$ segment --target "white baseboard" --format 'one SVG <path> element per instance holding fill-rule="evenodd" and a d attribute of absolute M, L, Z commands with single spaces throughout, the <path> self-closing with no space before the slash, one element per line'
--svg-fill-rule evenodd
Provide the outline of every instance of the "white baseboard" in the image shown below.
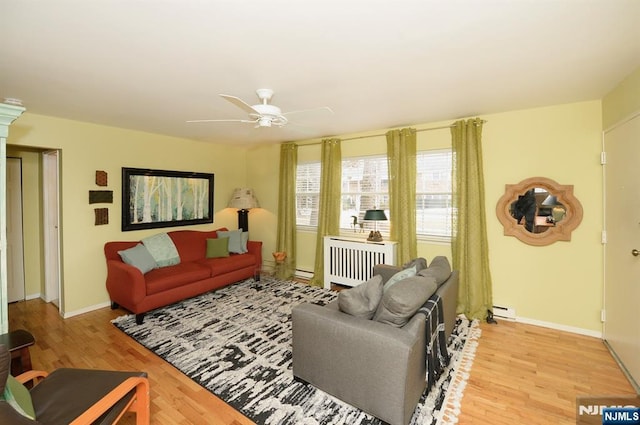
<path fill-rule="evenodd" d="M 570 326 L 560 324 L 522 317 L 516 317 L 515 321 L 521 323 L 544 327 L 557 330 L 588 336 L 597 338 L 602 339 L 602 332 L 598 331 Z"/>
<path fill-rule="evenodd" d="M 70 312 L 63 312 L 61 316 L 65 319 L 79 315 L 110 306 L 112 304 L 109 302 L 104 302 L 106 303 L 102 303 L 91 306 L 86 307 L 82 309 Z"/>
<path fill-rule="evenodd" d="M 41 298 L 42 294 L 38 293 L 34 294 L 32 294 L 26 295 L 25 300 L 28 300 L 37 299 Z"/>

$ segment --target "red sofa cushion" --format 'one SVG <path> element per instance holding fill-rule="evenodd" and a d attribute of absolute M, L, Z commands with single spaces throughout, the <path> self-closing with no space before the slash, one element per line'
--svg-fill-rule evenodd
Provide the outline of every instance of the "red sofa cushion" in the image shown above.
<path fill-rule="evenodd" d="M 181 262 L 190 262 L 199 260 L 205 258 L 206 248 L 206 239 L 211 238 L 217 238 L 217 231 L 222 230 L 226 231 L 226 228 L 221 228 L 213 231 L 206 231 L 183 230 L 168 232 L 180 256 Z"/>
<path fill-rule="evenodd" d="M 220 275 L 238 270 L 246 267 L 255 266 L 256 264 L 256 260 L 255 255 L 246 253 L 244 254 L 232 254 L 227 257 L 204 259 L 198 261 L 198 263 L 209 268 L 213 276 Z"/>
<path fill-rule="evenodd" d="M 211 270 L 207 267 L 196 262 L 186 262 L 179 264 L 152 270 L 145 275 L 147 295 L 159 293 L 170 289 L 199 281 L 211 277 Z"/>

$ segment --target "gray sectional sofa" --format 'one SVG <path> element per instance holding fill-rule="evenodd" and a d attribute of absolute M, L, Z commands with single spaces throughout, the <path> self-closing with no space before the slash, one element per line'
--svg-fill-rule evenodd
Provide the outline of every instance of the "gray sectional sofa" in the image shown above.
<path fill-rule="evenodd" d="M 458 289 L 458 271 L 452 271 L 446 257 L 436 257 L 428 268 L 418 271 L 418 275 L 404 279 L 393 284 L 395 294 L 385 290 L 371 318 L 359 311 L 354 314 L 344 312 L 346 301 L 339 299 L 325 306 L 305 303 L 297 306 L 292 310 L 292 323 L 293 337 L 292 348 L 294 377 L 310 384 L 392 425 L 405 425 L 409 423 L 420 397 L 427 385 L 426 372 L 426 327 L 424 314 L 410 311 L 414 306 L 407 307 L 429 291 L 427 299 L 431 297 L 434 291 L 442 298 L 446 337 L 450 335 L 455 324 Z M 402 268 L 386 265 L 376 265 L 373 274 L 381 276 L 382 285 L 389 282 Z M 362 306 L 365 310 L 373 305 L 370 289 L 356 287 L 347 291 L 358 291 L 357 298 L 363 300 Z M 392 310 L 410 315 L 405 318 L 395 316 L 393 311 L 383 311 L 385 303 Z M 367 281 L 368 288 L 373 287 L 379 283 Z M 430 288 L 426 293 L 423 287 L 415 287 L 423 284 Z"/>

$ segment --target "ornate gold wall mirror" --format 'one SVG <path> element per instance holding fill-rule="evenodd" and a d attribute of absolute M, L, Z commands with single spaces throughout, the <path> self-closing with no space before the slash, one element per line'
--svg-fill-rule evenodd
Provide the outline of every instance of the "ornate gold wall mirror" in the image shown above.
<path fill-rule="evenodd" d="M 548 245 L 558 241 L 570 241 L 572 231 L 580 224 L 583 214 L 582 206 L 573 193 L 573 185 L 561 185 L 550 179 L 542 177 L 533 177 L 513 185 L 505 184 L 505 194 L 500 198 L 496 207 L 496 213 L 503 226 L 505 235 L 514 236 L 523 242 L 531 245 L 540 246 Z"/>

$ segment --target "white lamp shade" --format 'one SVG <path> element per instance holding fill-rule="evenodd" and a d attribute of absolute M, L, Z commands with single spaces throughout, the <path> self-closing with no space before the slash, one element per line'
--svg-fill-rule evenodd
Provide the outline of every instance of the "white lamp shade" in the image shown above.
<path fill-rule="evenodd" d="M 257 199 L 254 194 L 253 189 L 249 188 L 236 188 L 228 204 L 228 208 L 244 209 L 259 208 L 259 203 Z"/>

